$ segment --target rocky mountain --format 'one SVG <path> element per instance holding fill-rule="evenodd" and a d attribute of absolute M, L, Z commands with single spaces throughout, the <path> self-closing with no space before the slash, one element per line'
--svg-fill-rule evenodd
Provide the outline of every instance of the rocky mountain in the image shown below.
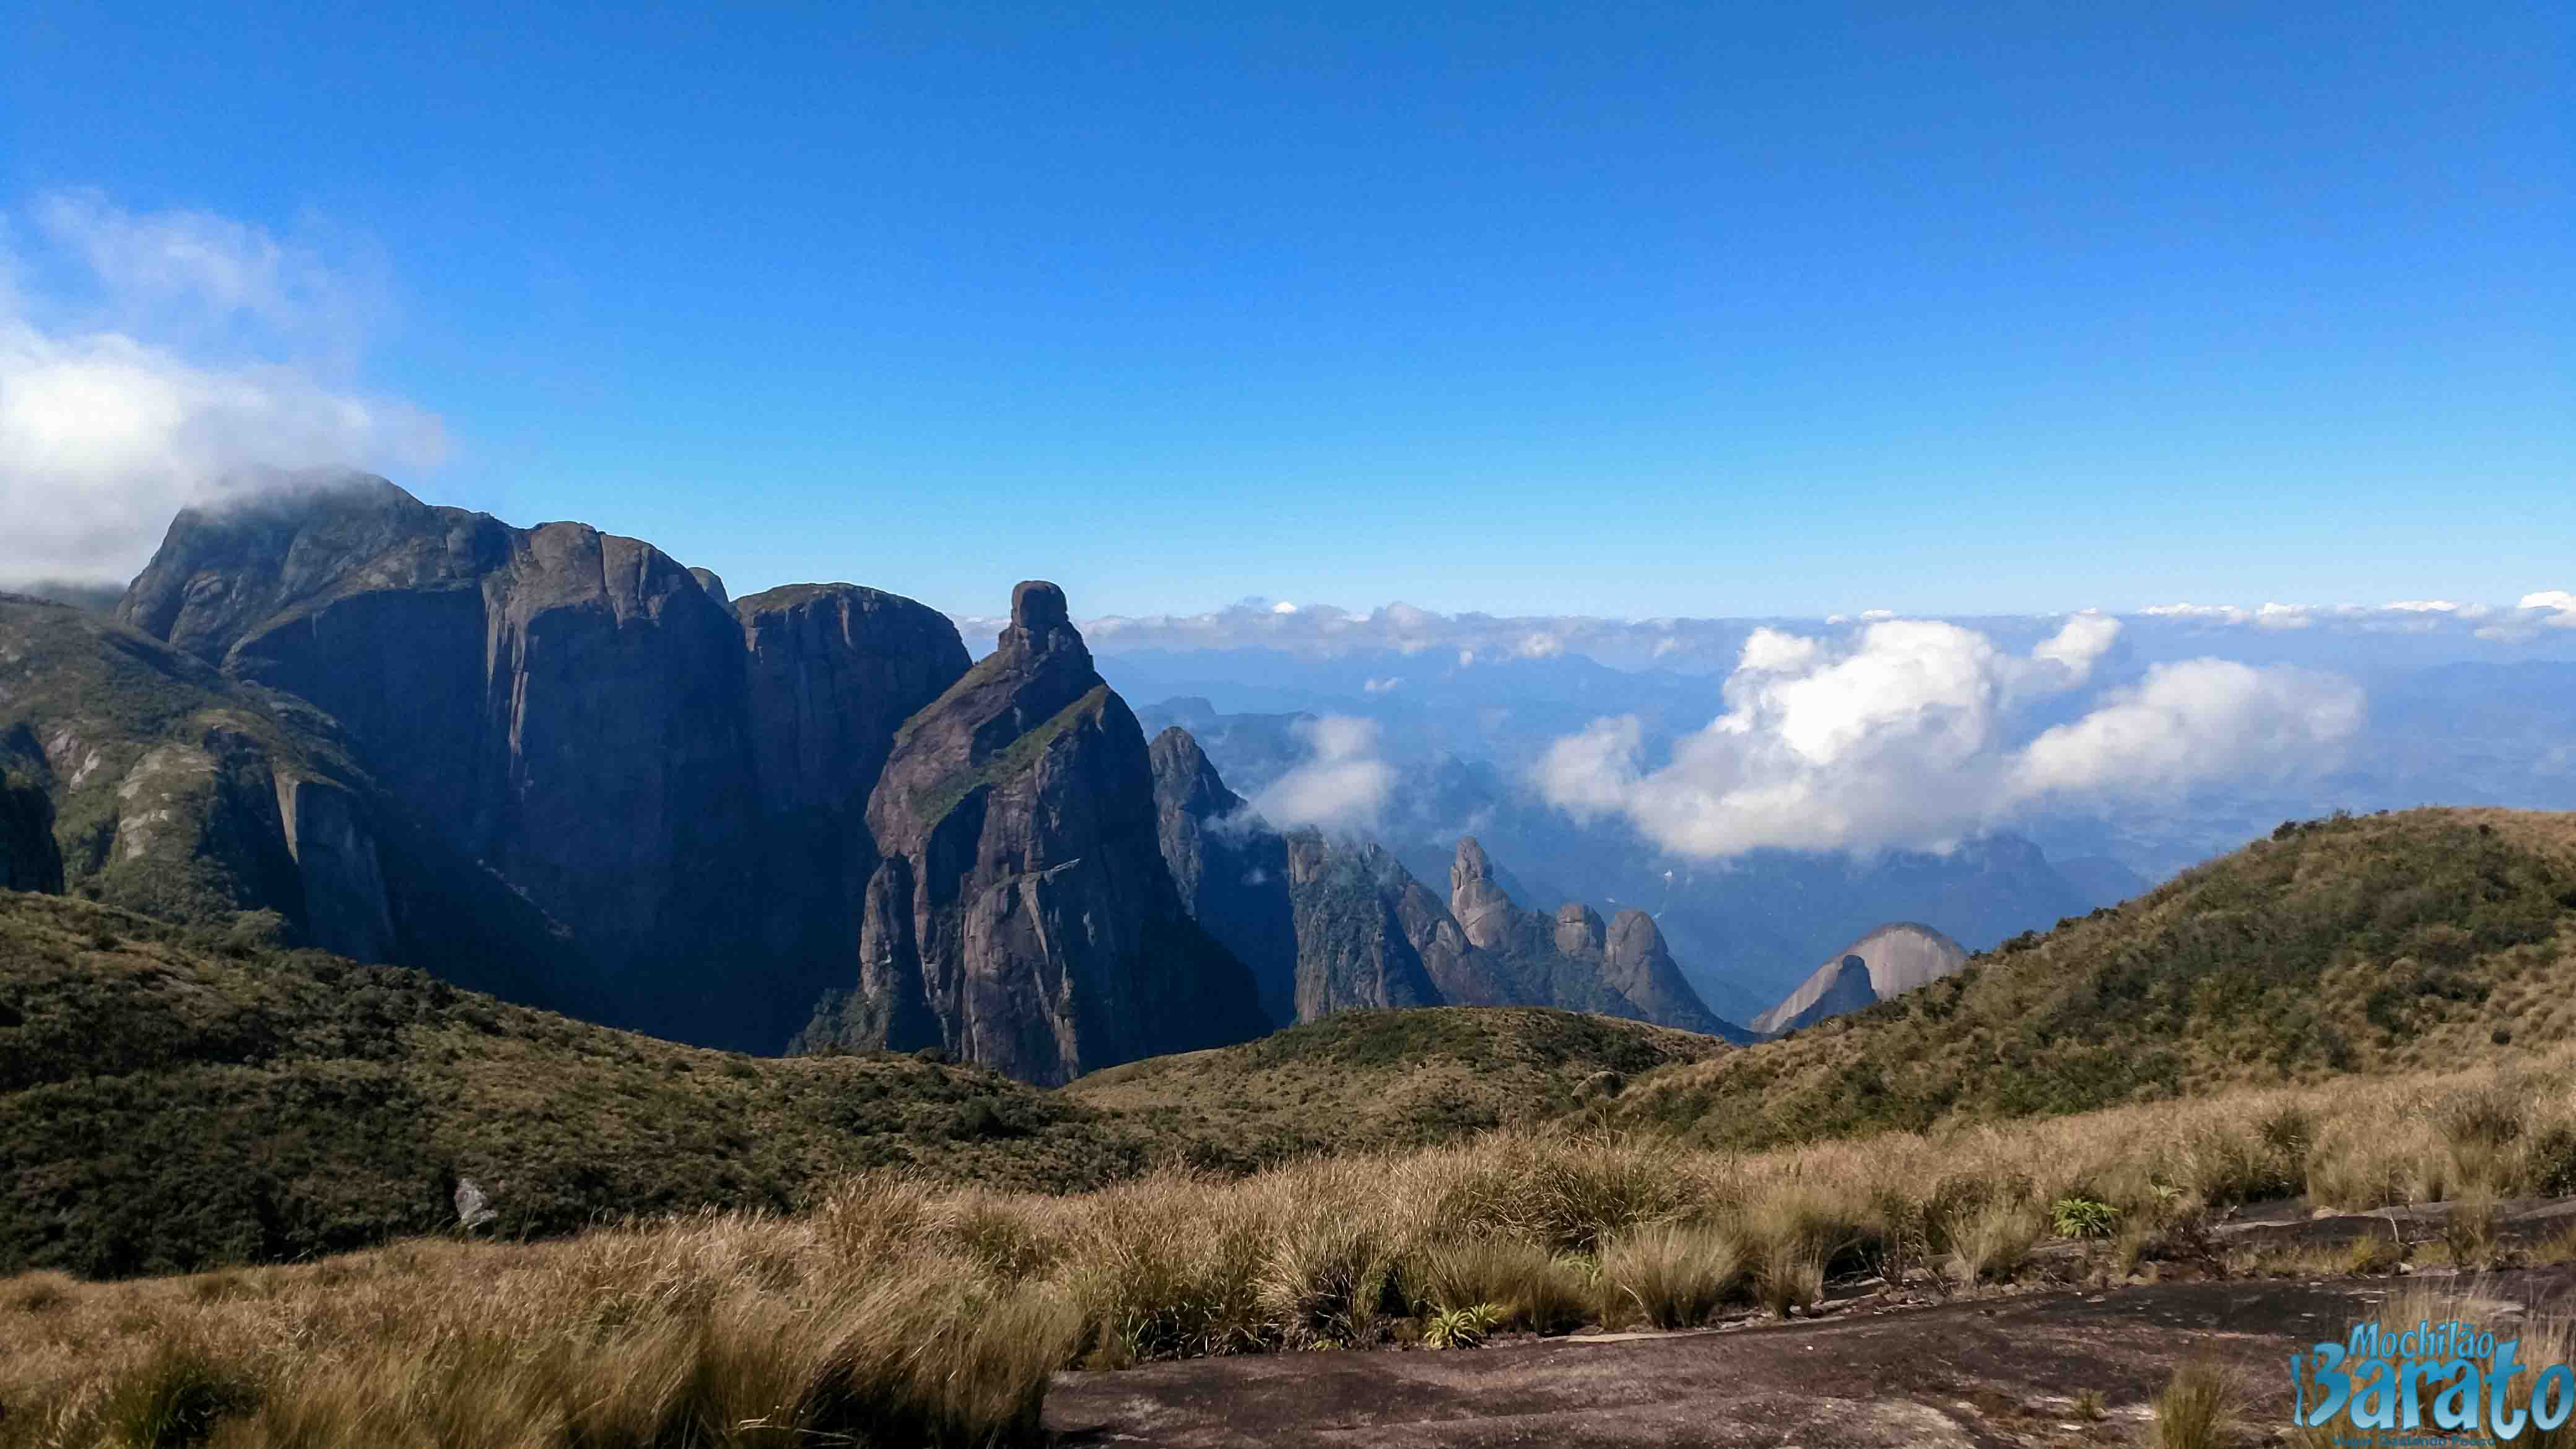
<path fill-rule="evenodd" d="M 1230 790 L 1188 730 L 1173 725 L 1152 742 L 1160 845 L 1186 905 L 1210 933 L 1252 963 L 1274 1023 L 1309 1022 L 1346 1010 L 1437 1005 L 1533 1005 L 1613 1015 L 1742 1040 L 1746 1034 L 1710 1014 L 1683 979 L 1651 917 L 1627 910 L 1610 926 L 1580 902 L 1565 905 L 1554 924 L 1519 910 L 1496 881 L 1496 869 L 1472 836 L 1459 841 L 1449 902 L 1442 903 L 1381 846 L 1303 828 L 1282 833 L 1271 828 Z"/>
<path fill-rule="evenodd" d="M 1471 945 L 1493 956 L 1516 1002 L 1621 1015 L 1742 1041 L 1744 1032 L 1710 1012 L 1683 976 L 1652 917 L 1637 908 L 1622 909 L 1608 925 L 1588 905 L 1569 901 L 1551 915 L 1522 909 L 1498 882 L 1494 865 L 1474 836 L 1461 837 L 1451 868 L 1451 912 Z"/>
<path fill-rule="evenodd" d="M 1313 710 L 1362 716 L 1377 722 L 1379 755 L 1396 770 L 1376 835 L 1419 880 L 1436 883 L 1450 867 L 1459 836 L 1473 834 L 1487 850 L 1492 881 L 1520 906 L 1543 912 L 1570 898 L 1650 913 L 1701 1000 L 1723 1016 L 1743 1021 L 1777 1003 L 1841 945 L 1889 920 L 1927 920 L 1974 949 L 2140 893 L 2149 883 L 2106 859 L 2061 867 L 2053 855 L 2010 833 L 1977 837 L 1946 853 L 1757 851 L 1724 861 L 1695 860 L 1661 851 L 1615 820 L 1578 821 L 1537 797 L 1526 778 L 1527 753 L 1550 740 L 1548 719 L 1494 699 L 1482 713 L 1500 733 L 1441 727 L 1402 704 L 1406 691 L 1319 700 Z M 1313 756 L 1308 713 L 1220 713 L 1208 698 L 1171 697 L 1139 710 L 1150 729 L 1176 723 L 1188 729 L 1237 791 L 1252 797 Z M 1103 665 L 1123 687 L 1151 688 L 1161 676 L 1125 653 Z M 1294 672 L 1284 655 L 1254 651 L 1236 660 L 1208 653 L 1200 665 Z M 1580 678 L 1661 690 L 1675 681 L 1586 669 Z M 1583 720 L 1627 706 L 1587 704 Z M 1379 674 L 1409 669 L 1380 661 Z M 1461 678 L 1488 678 L 1483 665 Z"/>
<path fill-rule="evenodd" d="M 1267 1030 L 1254 973 L 1190 917 L 1159 850 L 1153 769 L 1135 716 L 1098 675 L 1056 585 L 1029 581 L 1014 590 L 1012 618 L 993 651 L 898 731 L 866 817 L 882 861 L 865 887 L 857 993 L 808 1035 L 867 1046 L 935 1048 L 1046 1085 L 1135 1058 L 1244 1041 Z"/>
<path fill-rule="evenodd" d="M 1880 926 L 1849 945 L 1821 966 L 1784 1000 L 1752 1021 L 1753 1030 L 1771 1036 L 1795 1030 L 1827 1017 L 1852 1011 L 1895 996 L 1957 971 L 1969 959 L 1966 949 L 1934 928 L 1909 921 Z"/>
<path fill-rule="evenodd" d="M 863 808 L 899 723 L 966 672 L 967 654 L 946 618 L 909 600 L 845 585 L 802 586 L 730 602 L 713 574 L 686 568 L 650 545 L 571 522 L 516 529 L 486 515 L 425 505 L 383 479 L 328 479 L 218 512 L 186 511 L 118 607 L 118 619 L 221 674 L 317 706 L 384 794 L 545 916 L 571 949 L 548 962 L 561 1004 L 597 1019 L 701 1043 L 776 1050 L 824 992 L 851 979 L 859 894 L 876 865 Z M 323 942 L 364 959 L 414 959 L 358 935 Z"/>

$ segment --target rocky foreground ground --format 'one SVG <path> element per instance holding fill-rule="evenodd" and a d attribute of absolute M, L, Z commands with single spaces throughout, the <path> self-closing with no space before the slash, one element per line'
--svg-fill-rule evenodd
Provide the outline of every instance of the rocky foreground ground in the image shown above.
<path fill-rule="evenodd" d="M 1062 1375 L 1048 1397 L 1045 1421 L 1062 1446 L 1156 1445 L 1158 1449 L 1233 1449 L 1237 1446 L 1560 1446 L 1564 1449 L 1719 1446 L 1771 1449 L 1939 1449 L 1944 1446 L 2054 1446 L 2145 1443 L 2151 1402 L 2185 1361 L 2212 1360 L 2237 1368 L 2246 1388 L 2246 1443 L 2285 1443 L 2292 1408 L 2288 1355 L 2382 1312 L 2392 1299 L 2442 1274 L 2429 1269 L 2411 1274 L 2206 1279 L 2061 1289 L 1915 1305 L 1866 1294 L 1813 1319 L 1752 1322 L 1692 1332 L 1523 1340 L 1470 1351 L 1337 1352 L 1175 1362 L 1118 1372 Z M 2576 1310 L 2576 1264 L 2445 1278 L 2474 1299 L 2476 1316 L 2498 1326 Z M 2355 1218 L 2310 1224 L 2282 1213 L 2232 1225 L 2227 1236 L 2248 1242 L 2353 1235 Z M 2508 1237 L 2561 1222 L 2576 1204 L 2514 1204 Z"/>

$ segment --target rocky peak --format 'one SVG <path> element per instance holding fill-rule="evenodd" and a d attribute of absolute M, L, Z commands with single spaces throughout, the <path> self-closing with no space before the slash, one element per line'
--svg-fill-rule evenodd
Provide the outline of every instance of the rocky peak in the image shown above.
<path fill-rule="evenodd" d="M 1081 636 L 1071 623 L 1066 597 L 1060 587 L 1049 581 L 1035 580 L 1021 582 L 1013 588 L 1011 624 L 998 636 L 998 647 L 1036 655 L 1066 648 L 1079 654 L 1085 668 L 1090 666 L 1090 657 Z"/>
<path fill-rule="evenodd" d="M 1567 902 L 1559 908 L 1555 917 L 1554 938 L 1558 951 L 1569 956 L 1602 956 L 1605 944 L 1605 928 L 1601 917 L 1587 905 L 1580 902 Z"/>
<path fill-rule="evenodd" d="M 1654 919 L 1642 909 L 1630 908 L 1619 912 L 1610 924 L 1605 957 L 1615 966 L 1642 966 L 1659 958 L 1670 959 L 1668 947 Z"/>
<path fill-rule="evenodd" d="M 1450 909 L 1472 945 L 1496 949 L 1506 943 L 1515 907 L 1496 880 L 1490 860 L 1474 836 L 1462 836 L 1459 842 L 1451 872 Z"/>
<path fill-rule="evenodd" d="M 1199 820 L 1225 817 L 1241 809 L 1245 802 L 1226 786 L 1194 736 L 1177 724 L 1165 729 L 1153 739 L 1149 747 L 1159 809 L 1165 812 L 1177 811 Z"/>
<path fill-rule="evenodd" d="M 1050 1084 L 1136 1057 L 1243 1041 L 1266 1028 L 1251 971 L 1188 915 L 1158 840 L 1163 794 L 1191 794 L 1201 781 L 1178 777 L 1159 791 L 1153 757 L 1131 710 L 1098 676 L 1057 586 L 1032 580 L 1014 590 L 1013 619 L 994 651 L 903 726 L 868 806 L 868 824 L 885 860 L 868 883 L 860 942 L 860 993 L 842 1039 L 905 1050 L 930 1045 L 1030 1081 Z M 1165 746 L 1166 765 L 1196 775 L 1178 741 Z"/>

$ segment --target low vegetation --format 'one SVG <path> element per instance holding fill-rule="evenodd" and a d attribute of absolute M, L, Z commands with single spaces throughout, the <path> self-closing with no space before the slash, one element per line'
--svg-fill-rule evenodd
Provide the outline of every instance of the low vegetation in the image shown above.
<path fill-rule="evenodd" d="M 765 1060 L 670 1044 L 468 994 L 424 974 L 269 948 L 261 931 L 177 927 L 76 900 L 0 892 L 0 1272 L 44 1266 L 96 1277 L 320 1256 L 454 1224 L 456 1187 L 468 1178 L 489 1195 L 497 1236 L 558 1235 L 601 1220 L 706 1207 L 787 1209 L 836 1176 L 873 1167 L 919 1169 L 956 1181 L 1059 1190 L 1094 1186 L 1144 1170 L 1152 1154 L 1145 1139 L 1079 1104 L 979 1070 L 884 1054 Z"/>
<path fill-rule="evenodd" d="M 2513 1142 L 2544 1140 L 2576 1119 L 2576 1051 L 2505 1068 L 2223 1095 L 2205 1100 L 1751 1153 L 1692 1148 L 1658 1138 L 1503 1132 L 1431 1150 L 1307 1160 L 1240 1177 L 1169 1166 L 1088 1194 L 1048 1195 L 933 1182 L 899 1170 L 860 1173 L 787 1214 L 739 1210 L 599 1227 L 569 1239 L 524 1244 L 423 1240 L 310 1262 L 114 1284 L 35 1273 L 0 1283 L 0 1446 L 196 1441 L 217 1445 L 618 1446 L 1029 1442 L 1047 1371 L 1191 1356 L 1413 1342 L 1464 1348 L 1500 1333 L 1703 1322 L 1730 1314 L 1803 1309 L 1833 1282 L 1871 1274 L 1976 1292 L 2030 1270 L 2056 1204 L 2077 1198 L 2118 1212 L 2122 1236 L 2067 1243 L 2051 1271 L 2108 1274 L 2211 1254 L 2209 1221 L 2233 1204 L 2302 1192 L 2321 1164 L 2375 1154 L 2357 1180 L 2417 1188 L 2455 1166 L 2499 1104 L 2516 1104 Z M 2528 1151 L 2478 1159 L 2496 1193 L 2517 1192 L 2552 1163 Z M 2214 1400 L 2195 1386 L 2164 1411 L 2182 1434 Z"/>
<path fill-rule="evenodd" d="M 1588 1113 L 1601 1126 L 1670 1131 L 1701 1145 L 1744 1148 L 2178 1099 L 2225 1090 L 2458 1065 L 2576 1041 L 2576 817 L 2497 810 L 2432 810 L 2286 824 L 2269 839 L 2189 871 L 2143 898 L 2007 942 L 1947 979 L 1779 1040 L 1658 1073 Z"/>
<path fill-rule="evenodd" d="M 1617 1094 L 1628 1081 L 1663 1067 L 1707 1060 L 1728 1048 L 1716 1039 L 1626 1020 L 1531 1008 L 1447 1008 L 1346 1012 L 1235 1047 L 1150 1059 L 1089 1074 L 1064 1089 L 1071 1100 L 1121 1116 L 1162 1140 L 1177 1142 L 1200 1165 L 1243 1169 L 1320 1153 L 1425 1146 L 1454 1141 L 1477 1131 L 1540 1124 Z"/>

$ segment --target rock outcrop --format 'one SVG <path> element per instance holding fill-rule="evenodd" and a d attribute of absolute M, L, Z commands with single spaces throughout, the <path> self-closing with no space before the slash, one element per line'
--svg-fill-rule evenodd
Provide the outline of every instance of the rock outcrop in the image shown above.
<path fill-rule="evenodd" d="M 1773 1036 L 1884 1000 L 1959 970 L 1969 955 L 1960 944 L 1934 928 L 1914 922 L 1897 922 L 1875 928 L 1821 966 L 1785 999 L 1750 1023 L 1755 1031 Z"/>
<path fill-rule="evenodd" d="M 1159 848 L 1155 786 L 1147 746 L 1131 711 L 1099 676 L 1054 584 L 1028 581 L 1014 591 L 1012 617 L 995 650 L 901 728 L 869 804 L 867 822 L 882 860 L 866 889 L 858 982 L 840 1037 L 850 1044 L 906 1049 L 932 1048 L 1046 1085 L 1138 1057 L 1240 1042 L 1267 1030 L 1252 972 L 1187 914 Z"/>

